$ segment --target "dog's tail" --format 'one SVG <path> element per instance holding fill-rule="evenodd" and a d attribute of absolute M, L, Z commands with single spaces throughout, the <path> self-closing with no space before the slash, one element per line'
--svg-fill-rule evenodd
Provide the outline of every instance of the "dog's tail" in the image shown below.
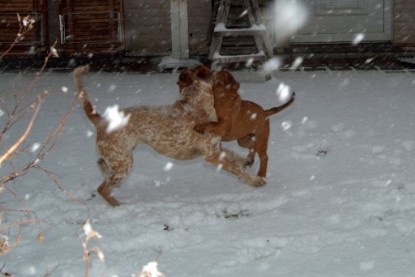
<path fill-rule="evenodd" d="M 280 106 L 271 108 L 272 109 L 265 110 L 266 117 L 268 117 L 281 111 L 289 106 L 294 102 L 295 98 L 295 93 L 294 91 L 291 95 L 290 99 L 284 104 Z"/>
<path fill-rule="evenodd" d="M 85 65 L 87 66 L 81 66 L 76 68 L 73 72 L 73 77 L 76 89 L 77 95 L 84 110 L 86 114 L 89 119 L 95 126 L 100 122 L 102 118 L 100 114 L 97 113 L 95 109 L 92 105 L 87 93 L 83 86 L 81 79 L 81 76 L 89 71 L 89 65 Z"/>

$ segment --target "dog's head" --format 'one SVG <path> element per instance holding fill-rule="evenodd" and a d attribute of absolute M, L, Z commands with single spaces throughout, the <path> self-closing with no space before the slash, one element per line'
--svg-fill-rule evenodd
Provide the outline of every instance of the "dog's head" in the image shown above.
<path fill-rule="evenodd" d="M 214 78 L 213 85 L 214 89 L 217 87 L 222 87 L 226 89 L 227 90 L 237 91 L 239 89 L 240 85 L 229 71 L 225 70 L 220 70 L 214 74 Z"/>
<path fill-rule="evenodd" d="M 187 68 L 182 71 L 177 82 L 177 84 L 179 87 L 180 92 L 182 92 L 183 88 L 184 88 L 191 85 L 196 80 L 207 80 L 210 78 L 211 74 L 210 69 L 204 65 L 202 64 L 200 65 L 199 65 L 194 68 Z"/>
<path fill-rule="evenodd" d="M 179 102 L 183 109 L 195 119 L 198 123 L 209 121 L 217 121 L 216 113 L 214 107 L 214 99 L 212 91 L 212 84 L 203 80 L 195 80 L 192 84 L 183 88 L 180 94 Z"/>

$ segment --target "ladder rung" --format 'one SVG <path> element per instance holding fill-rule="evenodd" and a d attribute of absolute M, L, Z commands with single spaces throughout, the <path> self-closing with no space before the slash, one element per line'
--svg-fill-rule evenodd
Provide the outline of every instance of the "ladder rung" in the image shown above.
<path fill-rule="evenodd" d="M 225 55 L 215 54 L 214 56 L 214 60 L 219 61 L 225 63 L 244 62 L 249 61 L 247 60 L 258 61 L 263 61 L 267 60 L 267 59 L 266 55 L 262 52 L 256 54 L 236 55 Z"/>
<path fill-rule="evenodd" d="M 273 56 L 272 46 L 269 39 L 267 28 L 263 22 L 259 7 L 257 0 L 241 0 L 242 3 L 247 12 L 249 21 L 248 26 L 237 26 L 227 27 L 229 12 L 231 8 L 231 0 L 220 0 L 218 7 L 218 13 L 216 17 L 216 22 L 218 22 L 213 28 L 209 53 L 209 59 L 213 60 L 219 63 L 234 63 L 259 61 L 262 62 Z M 221 51 L 221 47 L 230 50 L 225 46 L 229 46 L 229 41 L 234 42 L 235 46 L 231 49 L 241 54 L 232 55 L 231 51 Z M 241 50 L 241 46 L 246 46 L 249 41 L 249 48 L 253 44 L 257 51 L 256 53 L 249 52 Z M 231 38 L 231 40 L 226 40 L 226 38 Z"/>
<path fill-rule="evenodd" d="M 263 35 L 267 34 L 265 30 L 246 29 L 230 29 L 226 30 L 214 31 L 214 35 L 231 36 L 248 36 Z"/>
<path fill-rule="evenodd" d="M 264 24 L 258 25 L 252 25 L 251 27 L 233 28 L 227 28 L 224 23 L 219 23 L 215 25 L 214 32 L 225 32 L 244 31 L 250 31 L 263 32 L 267 32 L 267 30 Z"/>

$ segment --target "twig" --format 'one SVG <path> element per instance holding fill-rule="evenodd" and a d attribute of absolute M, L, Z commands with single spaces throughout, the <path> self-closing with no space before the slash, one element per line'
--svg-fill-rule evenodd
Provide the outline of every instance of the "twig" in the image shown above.
<path fill-rule="evenodd" d="M 39 96 L 38 95 L 36 107 L 31 119 L 25 131 L 20 138 L 16 141 L 14 145 L 9 148 L 0 158 L 0 167 L 5 159 L 8 159 L 16 150 L 26 139 L 28 135 L 33 127 L 35 120 L 36 119 L 40 109 L 41 103 L 41 97 Z"/>
<path fill-rule="evenodd" d="M 3 207 L 0 206 L 0 211 L 9 211 L 17 213 L 23 213 L 26 215 L 34 214 L 33 215 L 35 219 L 35 222 L 37 222 L 37 225 L 39 232 L 38 238 L 39 237 L 43 236 L 41 224 L 40 225 L 41 220 L 39 220 L 36 212 L 28 209 L 25 202 L 21 199 L 20 198 L 14 190 L 6 186 L 5 185 L 5 189 L 9 191 L 9 193 L 11 193 L 19 204 L 24 208 L 20 210 L 12 209 L 10 209 Z"/>
<path fill-rule="evenodd" d="M 31 30 L 33 29 L 33 25 L 36 21 L 29 16 L 31 15 L 28 15 L 22 19 L 21 18 L 19 14 L 17 12 L 17 16 L 19 24 L 19 31 L 17 34 L 15 39 L 8 49 L 0 56 L 0 60 L 1 59 L 9 53 L 13 48 L 16 44 L 23 40 L 25 35 Z"/>
<path fill-rule="evenodd" d="M 1 106 L 7 115 L 7 120 L 0 134 L 0 141 L 3 147 L 3 153 L 0 157 L 0 168 L 5 160 L 10 162 L 12 172 L 0 178 L 0 194 L 4 188 L 13 195 L 23 209 L 10 209 L 0 206 L 0 211 L 5 211 L 19 213 L 23 213 L 29 217 L 0 225 L 0 235 L 6 231 L 17 226 L 19 230 L 17 236 L 11 245 L 6 236 L 0 236 L 0 255 L 10 251 L 19 244 L 22 239 L 22 229 L 24 224 L 37 222 L 40 231 L 38 237 L 38 241 L 42 242 L 44 238 L 41 230 L 40 219 L 37 218 L 36 212 L 28 210 L 24 201 L 20 199 L 14 190 L 5 185 L 16 178 L 25 174 L 32 168 L 40 170 L 48 175 L 51 180 L 72 200 L 87 205 L 64 191 L 56 177 L 53 173 L 45 169 L 38 164 L 41 160 L 45 159 L 47 155 L 56 145 L 63 133 L 63 127 L 72 111 L 76 107 L 77 99 L 74 100 L 70 107 L 62 117 L 53 131 L 46 136 L 41 149 L 32 160 L 18 168 L 14 167 L 12 159 L 15 155 L 28 151 L 26 147 L 22 147 L 28 136 L 33 129 L 34 124 L 38 117 L 43 99 L 48 95 L 47 91 L 37 95 L 33 100 L 21 107 L 48 64 L 50 57 L 57 56 L 57 52 L 55 48 L 57 41 L 51 48 L 44 60 L 43 66 L 39 69 L 27 88 L 20 94 L 14 94 L 15 106 L 9 110 L 3 100 L 1 100 Z M 33 111 L 30 120 L 23 133 L 14 143 L 10 148 L 5 147 L 3 139 L 4 135 L 8 131 L 27 114 L 29 106 Z M 6 52 L 0 55 L 0 59 L 4 57 L 18 42 L 24 39 L 24 35 L 33 28 L 34 20 L 27 15 L 22 21 L 18 13 L 19 32 L 14 42 Z M 31 218 L 31 214 L 34 214 L 34 218 Z"/>
<path fill-rule="evenodd" d="M 33 167 L 37 169 L 38 169 L 45 173 L 54 183 L 58 189 L 62 191 L 71 201 L 76 202 L 87 207 L 88 211 L 88 217 L 90 217 L 90 210 L 85 201 L 83 201 L 71 194 L 62 187 L 56 177 L 55 174 L 38 165 L 37 165 Z"/>
<path fill-rule="evenodd" d="M 22 238 L 22 225 L 25 223 L 21 223 L 17 222 L 19 229 L 19 231 L 16 240 L 10 245 L 7 240 L 6 237 L 3 237 L 0 241 L 0 256 L 5 254 L 9 252 L 15 247 L 19 244 Z M 4 229 L 8 229 L 12 227 L 7 227 Z M 2 228 L 0 228 L 0 233 L 2 232 Z"/>
<path fill-rule="evenodd" d="M 19 97 L 15 94 L 15 105 L 12 111 L 9 111 L 6 109 L 8 116 L 8 120 L 3 130 L 2 131 L 2 135 L 6 133 L 15 123 L 19 121 L 19 119 L 23 117 L 28 106 L 26 106 L 19 110 L 20 105 L 27 96 L 37 82 L 46 67 L 48 62 L 51 57 L 58 57 L 55 47 L 57 43 L 56 39 L 53 45 L 45 58 L 44 62 L 41 68 L 36 72 L 36 76 L 31 82 L 23 93 Z M 44 97 L 49 93 L 45 92 L 41 95 Z M 33 105 L 34 101 L 28 105 L 29 106 Z M 13 121 L 10 120 L 13 118 Z"/>
<path fill-rule="evenodd" d="M 95 238 L 99 239 L 103 237 L 100 234 L 94 230 L 93 229 L 88 219 L 86 223 L 83 226 L 83 228 L 86 238 L 83 240 L 80 238 L 83 251 L 83 258 L 85 262 L 85 277 L 89 277 L 90 267 L 90 259 L 91 253 L 95 253 L 101 262 L 104 262 L 104 255 L 102 251 L 101 251 L 99 247 L 94 247 L 88 248 L 88 244 L 91 239 Z"/>

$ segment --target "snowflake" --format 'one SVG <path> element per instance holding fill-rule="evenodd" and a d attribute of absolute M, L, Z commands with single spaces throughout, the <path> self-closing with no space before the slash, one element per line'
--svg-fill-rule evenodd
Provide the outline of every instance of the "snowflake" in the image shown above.
<path fill-rule="evenodd" d="M 115 106 L 109 107 L 107 108 L 103 116 L 108 123 L 108 125 L 106 131 L 108 133 L 110 133 L 123 127 L 128 123 L 130 116 L 131 115 L 125 115 L 124 112 L 119 110 L 119 106 L 117 105 L 113 105 Z"/>

